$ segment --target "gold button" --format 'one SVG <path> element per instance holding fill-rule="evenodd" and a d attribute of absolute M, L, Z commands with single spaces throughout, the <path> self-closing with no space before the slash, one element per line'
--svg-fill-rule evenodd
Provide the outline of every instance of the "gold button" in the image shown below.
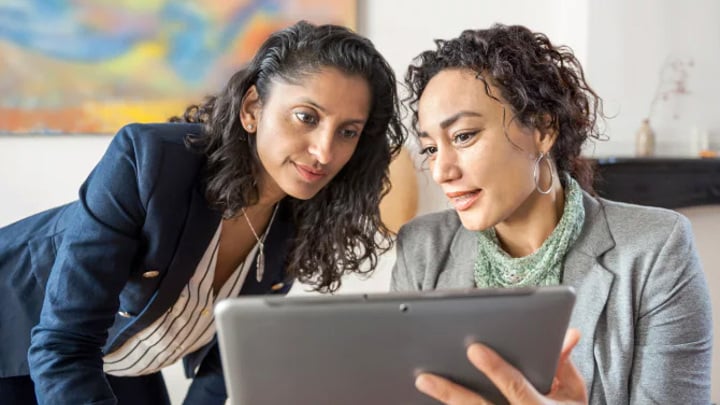
<path fill-rule="evenodd" d="M 142 274 L 142 277 L 147 278 L 153 278 L 157 277 L 160 273 L 159 271 L 155 270 L 151 270 L 147 271 Z"/>
<path fill-rule="evenodd" d="M 125 311 L 118 311 L 118 315 L 125 318 L 131 318 L 132 316 L 131 314 Z"/>
<path fill-rule="evenodd" d="M 283 282 L 279 282 L 271 286 L 271 290 L 273 291 L 277 291 L 281 289 L 285 286 Z"/>
<path fill-rule="evenodd" d="M 209 314 L 209 310 L 207 308 L 203 308 L 205 309 L 202 309 L 201 314 L 203 316 L 207 316 Z"/>

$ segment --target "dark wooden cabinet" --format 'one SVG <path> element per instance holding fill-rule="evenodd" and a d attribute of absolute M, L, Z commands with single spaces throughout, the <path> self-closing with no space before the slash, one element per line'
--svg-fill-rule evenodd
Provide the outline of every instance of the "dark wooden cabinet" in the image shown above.
<path fill-rule="evenodd" d="M 595 188 L 599 196 L 613 200 L 669 208 L 678 208 L 701 205 L 720 204 L 720 159 L 643 158 L 609 158 L 595 160 L 597 169 Z"/>

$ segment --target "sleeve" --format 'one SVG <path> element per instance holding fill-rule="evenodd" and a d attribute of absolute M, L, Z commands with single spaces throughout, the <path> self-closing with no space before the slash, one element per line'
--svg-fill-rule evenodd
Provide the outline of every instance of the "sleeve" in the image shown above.
<path fill-rule="evenodd" d="M 68 404 L 114 404 L 116 400 L 103 372 L 102 348 L 108 338 L 108 329 L 113 323 L 119 304 L 119 295 L 128 279 L 138 248 L 141 229 L 145 216 L 144 204 L 141 200 L 141 177 L 138 168 L 138 151 L 131 135 L 134 127 L 124 127 L 114 138 L 105 154 L 80 189 L 78 210 L 67 229 L 46 287 L 46 293 L 39 323 L 33 330 L 28 360 L 39 403 Z"/>
<path fill-rule="evenodd" d="M 404 226 L 399 230 L 396 242 L 396 261 L 392 270 L 390 290 L 393 291 L 418 291 L 422 289 L 415 279 L 415 273 L 408 269 L 405 257 L 404 243 L 407 239 L 408 235 L 408 226 Z"/>
<path fill-rule="evenodd" d="M 656 259 L 643 288 L 635 330 L 635 346 L 630 385 L 630 402 L 634 404 L 662 403 L 683 404 L 710 403 L 710 382 L 712 335 L 712 322 L 710 300 L 706 282 L 694 245 L 689 220 L 678 214 L 678 220 Z"/>

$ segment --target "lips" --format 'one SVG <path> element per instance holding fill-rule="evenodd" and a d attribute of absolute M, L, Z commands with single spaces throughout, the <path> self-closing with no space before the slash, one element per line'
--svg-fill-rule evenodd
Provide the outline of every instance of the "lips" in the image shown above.
<path fill-rule="evenodd" d="M 314 182 L 319 180 L 325 177 L 327 173 L 323 171 L 314 169 L 312 166 L 310 166 L 298 163 L 294 163 L 294 165 L 301 178 L 308 182 Z"/>
<path fill-rule="evenodd" d="M 476 202 L 479 197 L 482 190 L 480 188 L 475 190 L 471 190 L 451 192 L 446 193 L 446 195 L 454 206 L 457 211 L 463 211 L 469 209 Z"/>

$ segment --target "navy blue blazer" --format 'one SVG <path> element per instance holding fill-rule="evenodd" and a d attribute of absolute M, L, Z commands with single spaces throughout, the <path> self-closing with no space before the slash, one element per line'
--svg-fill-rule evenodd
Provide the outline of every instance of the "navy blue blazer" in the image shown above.
<path fill-rule="evenodd" d="M 50 399 L 53 403 L 112 402 L 113 397 L 104 377 L 102 356 L 117 349 L 129 338 L 155 321 L 173 305 L 195 270 L 221 220 L 221 213 L 209 207 L 204 197 L 203 180 L 204 156 L 189 150 L 184 143 L 185 135 L 202 131 L 200 124 L 178 124 L 127 125 L 113 139 L 107 151 L 81 188 L 78 201 L 43 212 L 0 229 L 0 377 L 32 374 L 40 403 Z M 291 284 L 283 271 L 289 243 L 295 233 L 287 203 L 282 202 L 266 240 L 266 276 L 262 283 L 243 289 L 243 293 L 286 293 Z M 186 374 L 191 378 L 213 343 L 184 358 Z M 285 282 L 285 287 L 277 291 L 270 290 L 277 282 Z"/>

